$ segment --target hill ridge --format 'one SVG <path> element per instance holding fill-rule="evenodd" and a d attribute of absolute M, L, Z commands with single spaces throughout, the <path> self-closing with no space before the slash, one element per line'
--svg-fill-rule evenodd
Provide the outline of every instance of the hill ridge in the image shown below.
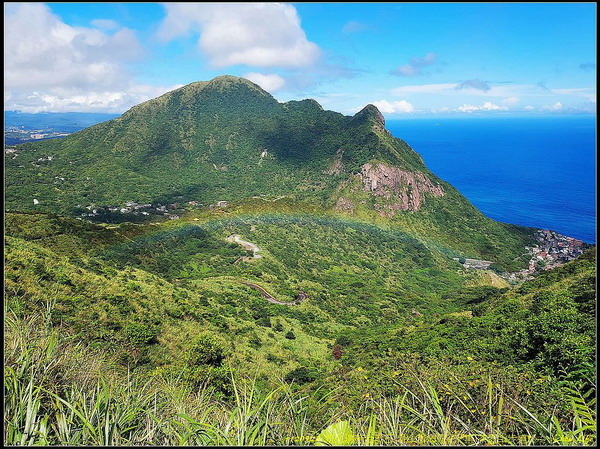
<path fill-rule="evenodd" d="M 144 211 L 128 207 L 128 203 L 153 205 L 153 213 L 167 204 L 186 203 L 215 204 L 220 201 L 241 203 L 255 196 L 286 196 L 325 211 L 334 211 L 368 221 L 389 221 L 395 226 L 423 238 L 436 240 L 455 256 L 497 261 L 502 266 L 519 257 L 523 247 L 532 241 L 532 231 L 495 222 L 487 218 L 449 184 L 435 176 L 425 165 L 421 157 L 406 142 L 391 135 L 385 128 L 385 118 L 374 105 L 367 105 L 351 117 L 325 110 L 313 99 L 280 103 L 269 93 L 247 79 L 226 75 L 207 81 L 197 81 L 131 108 L 120 117 L 91 127 L 59 140 L 32 143 L 19 146 L 15 154 L 6 158 L 6 206 L 12 210 L 53 212 L 100 220 L 107 218 L 133 219 Z"/>

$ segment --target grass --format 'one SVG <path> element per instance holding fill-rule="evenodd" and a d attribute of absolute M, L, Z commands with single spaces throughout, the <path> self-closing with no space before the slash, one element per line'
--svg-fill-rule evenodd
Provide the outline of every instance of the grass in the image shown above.
<path fill-rule="evenodd" d="M 595 400 L 592 393 L 571 389 L 565 392 L 568 411 L 566 416 L 553 409 L 542 415 L 529 410 L 489 377 L 481 386 L 481 395 L 476 397 L 460 389 L 447 386 L 443 392 L 419 376 L 411 386 L 398 382 L 395 395 L 390 397 L 363 395 L 365 401 L 356 409 L 340 406 L 336 398 L 339 390 L 311 392 L 284 382 L 264 388 L 255 379 L 232 373 L 233 395 L 228 399 L 217 397 L 208 384 L 196 389 L 182 386 L 176 379 L 159 377 L 147 378 L 119 370 L 106 354 L 95 354 L 81 344 L 74 343 L 40 315 L 21 319 L 8 312 L 5 322 L 5 386 L 4 444 L 10 445 L 304 445 L 320 441 L 324 444 L 393 445 L 594 445 L 596 441 Z"/>

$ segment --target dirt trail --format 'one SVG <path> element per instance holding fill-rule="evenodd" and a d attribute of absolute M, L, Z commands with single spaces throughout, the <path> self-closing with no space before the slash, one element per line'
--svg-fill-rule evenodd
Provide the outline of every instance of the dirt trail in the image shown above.
<path fill-rule="evenodd" d="M 245 241 L 241 239 L 239 235 L 232 235 L 228 237 L 227 236 L 227 241 L 230 242 L 234 242 L 240 244 L 245 250 L 252 251 L 253 253 L 252 259 L 253 258 L 257 259 L 262 257 L 262 255 L 256 253 L 260 252 L 260 248 L 256 245 L 250 242 Z"/>
<path fill-rule="evenodd" d="M 268 301 L 275 304 L 284 305 L 296 305 L 309 297 L 306 293 L 301 292 L 297 295 L 295 300 L 291 302 L 285 302 L 277 300 L 262 287 L 256 284 L 246 282 L 242 281 L 238 281 L 242 284 L 250 287 L 256 290 Z"/>
<path fill-rule="evenodd" d="M 262 287 L 258 285 L 240 280 L 239 282 L 244 285 L 248 286 L 258 291 L 264 299 L 274 304 L 285 305 L 296 305 L 309 297 L 305 292 L 299 292 L 296 296 L 295 300 L 291 302 L 286 302 L 277 300 Z M 255 244 L 242 240 L 239 235 L 232 235 L 226 238 L 228 242 L 234 242 L 239 244 L 246 250 L 253 252 L 253 256 L 242 258 L 242 260 L 255 259 L 261 258 L 263 255 L 257 254 L 261 249 Z"/>

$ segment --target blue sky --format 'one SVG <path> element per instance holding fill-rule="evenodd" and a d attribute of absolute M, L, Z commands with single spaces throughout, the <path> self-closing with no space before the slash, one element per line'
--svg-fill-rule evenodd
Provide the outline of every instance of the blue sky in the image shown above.
<path fill-rule="evenodd" d="M 138 103 L 188 83 L 225 74 L 243 76 L 259 84 L 281 101 L 313 97 L 326 108 L 350 115 L 371 102 L 389 118 L 453 115 L 465 116 L 501 114 L 522 115 L 596 113 L 596 5 L 592 3 L 484 3 L 472 4 L 450 3 L 270 3 L 266 4 L 154 3 L 5 3 L 5 108 L 27 112 L 56 111 L 122 112 Z"/>

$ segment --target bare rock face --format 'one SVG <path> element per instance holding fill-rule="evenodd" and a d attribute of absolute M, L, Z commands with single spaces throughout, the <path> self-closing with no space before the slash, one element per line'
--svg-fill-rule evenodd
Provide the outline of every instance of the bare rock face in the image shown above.
<path fill-rule="evenodd" d="M 354 212 L 356 206 L 353 202 L 345 198 L 341 197 L 340 197 L 337 202 L 333 210 L 347 212 L 351 213 Z"/>
<path fill-rule="evenodd" d="M 374 195 L 382 197 L 388 200 L 392 200 L 392 204 L 379 208 L 381 214 L 387 216 L 392 216 L 396 210 L 403 210 L 418 211 L 423 203 L 426 194 L 430 194 L 436 197 L 440 197 L 444 195 L 444 191 L 441 185 L 434 185 L 423 173 L 406 171 L 396 167 L 392 167 L 381 163 L 375 164 L 368 163 L 362 166 L 360 175 L 362 182 L 364 191 L 372 192 Z"/>

